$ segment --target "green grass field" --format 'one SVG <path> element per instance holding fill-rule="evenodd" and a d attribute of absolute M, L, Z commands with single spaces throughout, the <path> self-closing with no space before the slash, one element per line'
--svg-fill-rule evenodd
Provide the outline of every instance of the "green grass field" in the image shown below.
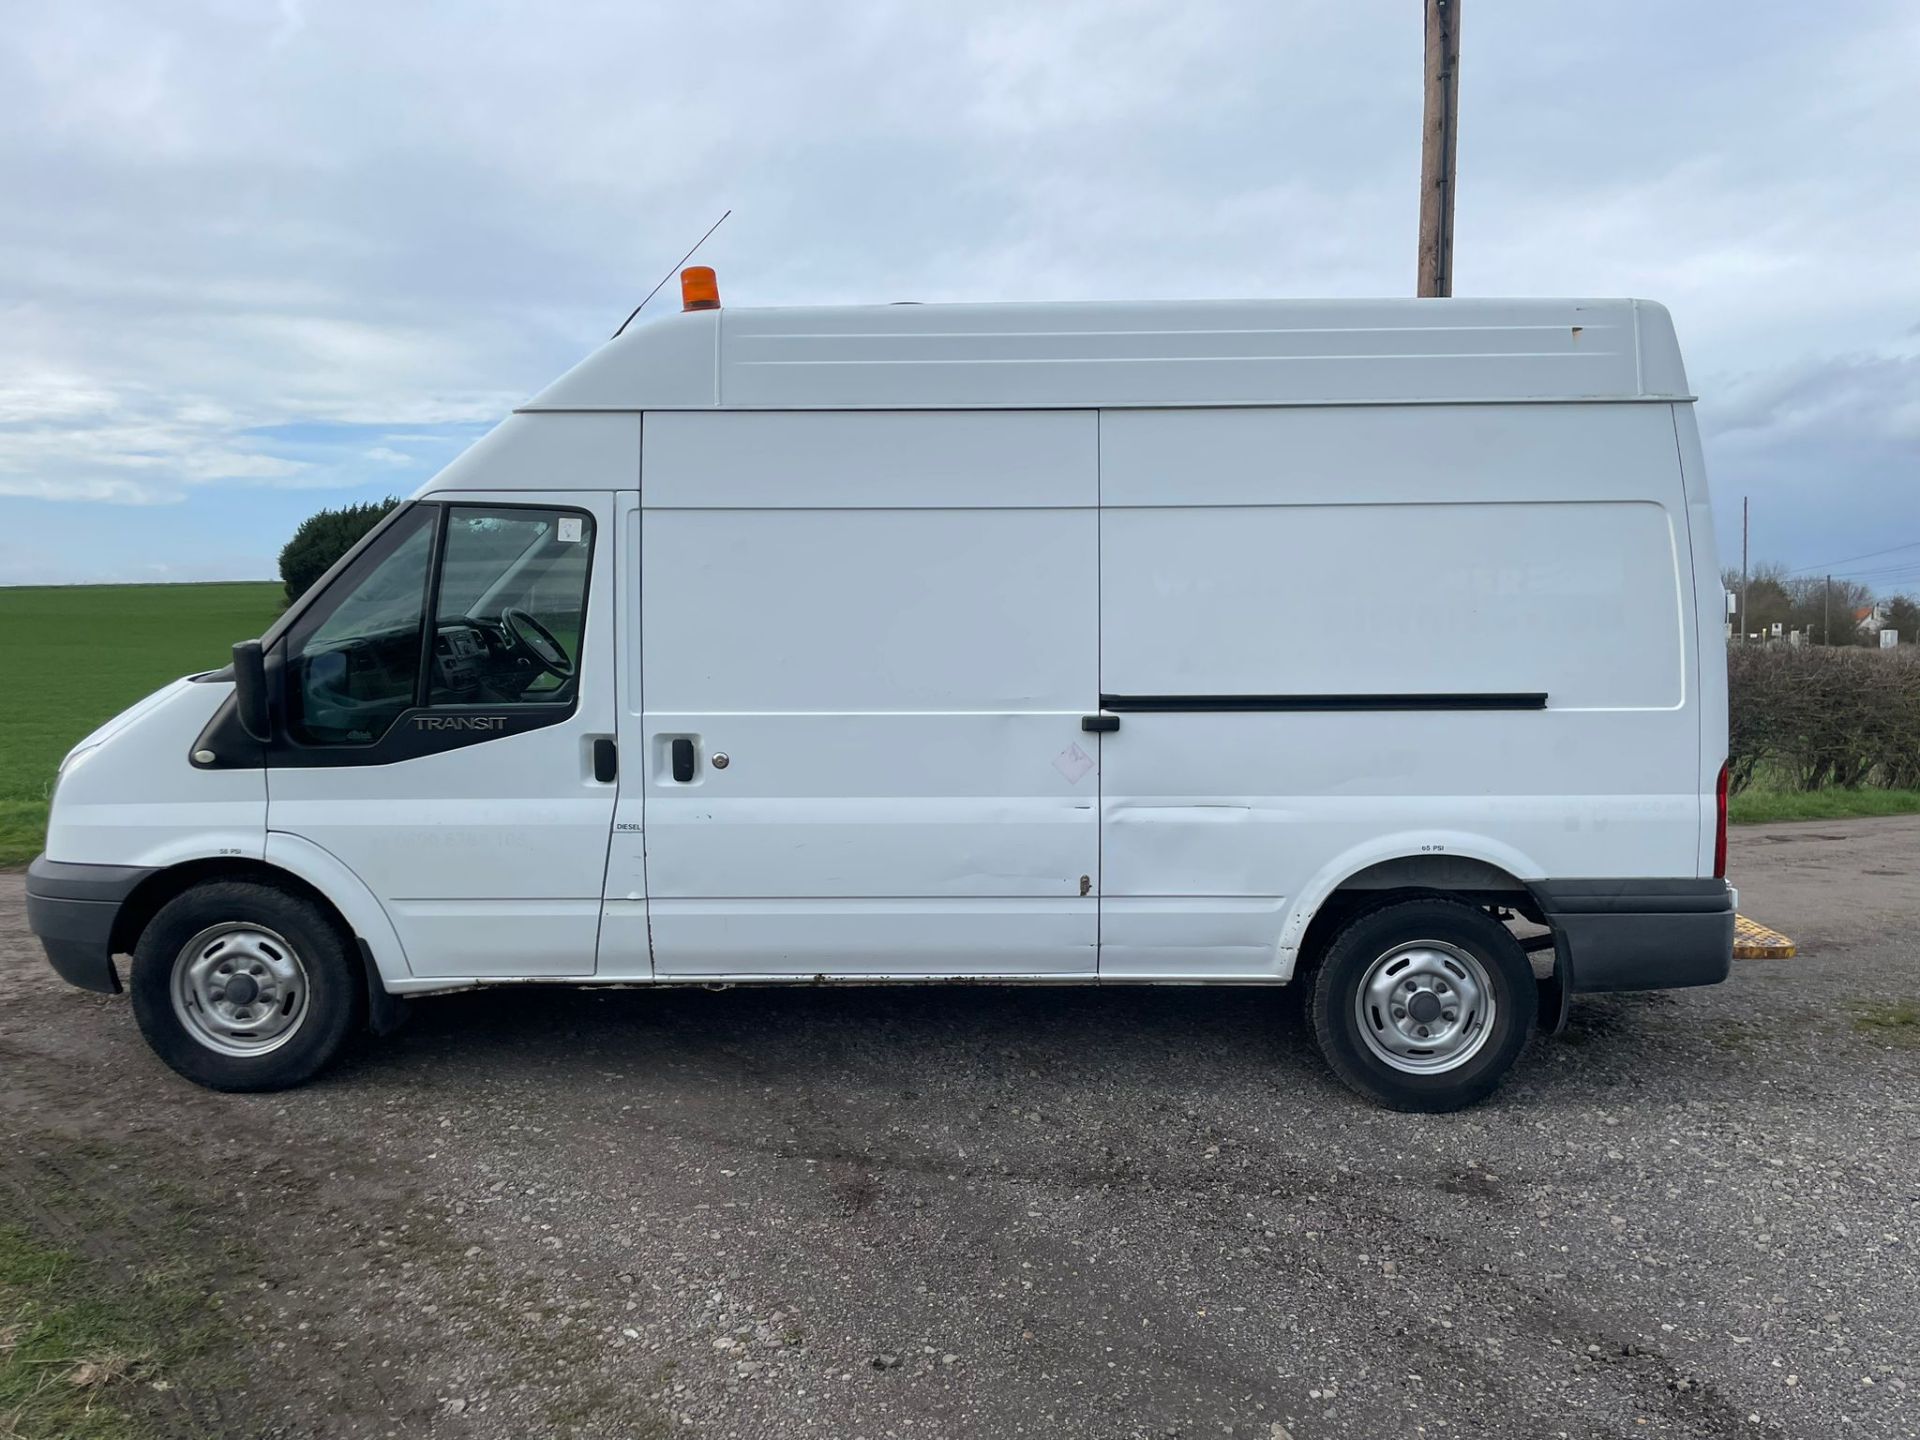
<path fill-rule="evenodd" d="M 10 673 L 0 694 L 0 865 L 24 865 L 42 846 L 49 791 L 60 759 L 75 741 L 136 700 L 178 676 L 226 664 L 232 643 L 261 634 L 279 609 L 282 588 L 275 582 L 216 584 L 0 588 L 0 652 Z"/>

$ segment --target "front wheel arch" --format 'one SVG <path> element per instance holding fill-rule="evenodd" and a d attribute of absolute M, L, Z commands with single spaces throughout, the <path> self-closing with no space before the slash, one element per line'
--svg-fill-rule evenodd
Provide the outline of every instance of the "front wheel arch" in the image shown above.
<path fill-rule="evenodd" d="M 330 920 L 344 940 L 365 992 L 362 1010 L 375 1034 L 385 1034 L 396 1028 L 405 1014 L 406 1001 L 387 992 L 367 943 L 328 896 L 304 878 L 271 863 L 239 857 L 210 857 L 172 865 L 147 877 L 123 901 L 114 922 L 108 953 L 132 956 L 146 928 L 169 902 L 199 885 L 230 881 L 267 885 L 296 896 L 318 907 Z"/>
<path fill-rule="evenodd" d="M 162 908 L 174 898 L 197 885 L 225 880 L 266 884 L 287 890 L 320 905 L 347 935 L 352 930 L 329 899 L 302 878 L 263 861 L 237 857 L 208 857 L 170 865 L 146 877 L 122 902 L 111 932 L 110 947 L 112 954 L 132 954 L 143 932 Z"/>

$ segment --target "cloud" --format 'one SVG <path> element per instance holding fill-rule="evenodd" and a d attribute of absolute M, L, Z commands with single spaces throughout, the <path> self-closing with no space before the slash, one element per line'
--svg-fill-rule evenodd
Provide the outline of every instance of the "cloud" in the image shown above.
<path fill-rule="evenodd" d="M 299 482 L 308 468 L 298 462 L 246 447 L 231 437 L 228 412 L 219 406 L 178 401 L 162 395 L 113 391 L 56 377 L 47 385 L 16 380 L 0 397 L 0 495 L 78 499 L 137 505 L 178 501 L 190 486 L 236 481 L 279 485 Z"/>
<path fill-rule="evenodd" d="M 1920 350 L 1908 352 L 1890 348 L 1877 353 L 1837 356 L 1733 381 L 1711 411 L 1713 421 L 1708 432 L 1732 444 L 1763 445 L 1839 432 L 1861 439 L 1913 447 L 1913 459 L 1920 463 Z"/>
<path fill-rule="evenodd" d="M 356 494 L 430 468 L 597 343 L 723 208 L 737 212 L 708 248 L 729 303 L 1407 293 L 1413 273 L 1421 28 L 1402 0 L 978 0 L 965 6 L 629 3 L 147 5 L 131 0 L 69 0 L 20 12 L 0 34 L 0 276 L 0 530 L 25 496 L 85 500 L 94 531 L 142 524 L 132 508 L 165 503 L 229 528 L 281 523 L 279 510 L 230 503 L 244 493 Z M 1814 28 L 1784 6 L 1616 4 L 1477 9 L 1466 30 L 1456 277 L 1461 293 L 1643 294 L 1668 302 L 1682 330 L 1718 495 L 1754 494 L 1765 552 L 1789 562 L 1831 537 L 1842 554 L 1898 517 L 1912 479 L 1920 280 L 1907 237 L 1919 232 L 1920 92 L 1920 14 L 1891 0 L 1832 0 Z M 284 536 L 234 530 L 234 546 L 269 555 Z"/>

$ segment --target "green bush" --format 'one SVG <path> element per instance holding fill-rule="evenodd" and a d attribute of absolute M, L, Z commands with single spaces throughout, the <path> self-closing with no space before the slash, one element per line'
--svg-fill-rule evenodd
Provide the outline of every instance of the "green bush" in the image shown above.
<path fill-rule="evenodd" d="M 303 522 L 279 555 L 279 569 L 284 587 L 286 604 L 291 605 L 325 573 L 329 568 L 399 503 L 396 496 L 379 501 L 321 510 Z"/>
<path fill-rule="evenodd" d="M 1895 650 L 1735 643 L 1729 647 L 1730 787 L 1737 794 L 1763 772 L 1800 791 L 1867 786 L 1894 789 L 1920 789 L 1920 660 L 1906 646 Z"/>

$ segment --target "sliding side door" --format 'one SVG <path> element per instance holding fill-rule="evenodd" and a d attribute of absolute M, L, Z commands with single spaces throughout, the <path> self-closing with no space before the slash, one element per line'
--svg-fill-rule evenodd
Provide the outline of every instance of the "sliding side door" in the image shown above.
<path fill-rule="evenodd" d="M 1092 975 L 1097 943 L 1098 751 L 1079 723 L 1097 708 L 1097 462 L 1095 416 L 1086 412 L 690 413 L 646 416 L 641 487 L 642 709 L 635 744 L 623 738 L 623 794 L 644 773 L 645 884 L 656 975 Z"/>

